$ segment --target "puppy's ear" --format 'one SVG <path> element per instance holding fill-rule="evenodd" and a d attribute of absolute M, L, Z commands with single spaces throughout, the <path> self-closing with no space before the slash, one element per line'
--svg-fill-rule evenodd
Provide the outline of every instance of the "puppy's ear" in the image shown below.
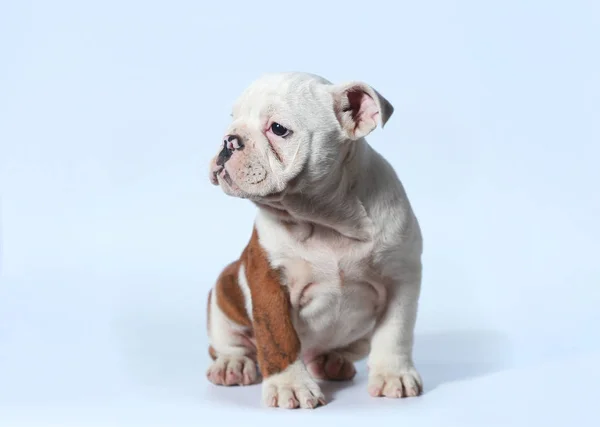
<path fill-rule="evenodd" d="M 351 82 L 340 85 L 336 85 L 332 87 L 335 113 L 343 129 L 347 134 L 350 139 L 355 140 L 364 137 L 374 130 L 379 122 L 383 128 L 386 123 L 391 116 L 394 110 L 393 106 L 385 98 L 369 85 L 361 82 Z"/>

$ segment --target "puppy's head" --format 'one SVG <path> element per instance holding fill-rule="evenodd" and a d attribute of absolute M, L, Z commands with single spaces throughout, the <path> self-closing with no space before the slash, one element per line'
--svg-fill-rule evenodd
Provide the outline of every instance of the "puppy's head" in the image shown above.
<path fill-rule="evenodd" d="M 370 86 L 357 81 L 336 86 L 318 76 L 302 73 L 281 73 L 266 75 L 252 83 L 234 104 L 232 116 L 233 120 L 220 144 L 217 155 L 211 160 L 210 177 L 212 183 L 220 186 L 226 194 L 255 200 L 284 193 L 292 188 L 302 191 L 308 190 L 321 180 L 333 175 L 342 164 L 353 142 L 370 133 L 380 123 L 383 127 L 393 112 L 393 106 Z"/>

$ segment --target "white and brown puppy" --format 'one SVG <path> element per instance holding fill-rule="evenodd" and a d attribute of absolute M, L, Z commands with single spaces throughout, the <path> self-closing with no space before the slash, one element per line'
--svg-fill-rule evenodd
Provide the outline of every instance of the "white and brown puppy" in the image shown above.
<path fill-rule="evenodd" d="M 372 396 L 403 397 L 420 395 L 423 383 L 412 361 L 413 337 L 421 280 L 422 237 L 418 223 L 402 185 L 390 164 L 363 139 L 380 123 L 384 125 L 394 111 L 392 105 L 370 86 L 359 82 L 335 85 L 318 76 L 301 73 L 268 74 L 255 82 L 240 96 L 233 109 L 233 120 L 210 167 L 210 180 L 228 195 L 252 200 L 259 209 L 250 241 L 239 259 L 225 268 L 208 298 L 208 332 L 211 344 L 209 352 L 214 361 L 207 374 L 210 381 L 220 385 L 250 384 L 258 380 L 257 362 L 263 378 L 263 402 L 271 406 L 312 408 L 325 401 L 316 380 L 348 380 L 355 375 L 353 362 L 368 356 L 369 375 L 368 390 Z"/>

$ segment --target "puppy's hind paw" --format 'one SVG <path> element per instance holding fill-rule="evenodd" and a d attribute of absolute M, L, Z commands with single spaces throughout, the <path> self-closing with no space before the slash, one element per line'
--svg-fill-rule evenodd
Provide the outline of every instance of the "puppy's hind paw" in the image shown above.
<path fill-rule="evenodd" d="M 256 364 L 252 359 L 244 356 L 219 356 L 208 369 L 206 374 L 209 381 L 217 385 L 233 386 L 234 385 L 248 385 L 253 384 L 257 381 L 258 375 Z"/>
<path fill-rule="evenodd" d="M 313 378 L 321 380 L 342 381 L 353 379 L 356 374 L 356 370 L 353 363 L 345 358 L 340 354 L 336 352 L 332 352 L 318 357 L 307 364 L 307 368 Z"/>

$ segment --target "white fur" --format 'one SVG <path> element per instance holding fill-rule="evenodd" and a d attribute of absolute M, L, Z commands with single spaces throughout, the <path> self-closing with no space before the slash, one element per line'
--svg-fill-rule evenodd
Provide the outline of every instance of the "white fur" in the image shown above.
<path fill-rule="evenodd" d="M 245 302 L 245 306 L 248 317 L 252 320 L 253 319 L 252 304 L 251 292 L 248 284 L 245 270 L 245 266 L 241 263 L 238 273 L 238 285 L 240 288 L 244 297 Z"/>
<path fill-rule="evenodd" d="M 216 292 L 213 292 L 210 309 L 210 326 L 208 332 L 211 344 L 218 354 L 233 356 L 242 356 L 248 354 L 248 347 L 246 344 L 247 341 L 243 337 L 247 335 L 247 328 L 232 322 L 223 312 L 218 305 Z"/>
<path fill-rule="evenodd" d="M 376 319 L 384 307 L 383 302 L 385 289 L 375 287 L 370 284 L 376 277 L 376 273 L 368 270 L 365 260 L 372 254 L 372 243 L 352 244 L 350 240 L 317 227 L 310 238 L 300 243 L 276 218 L 262 212 L 257 216 L 256 225 L 261 244 L 269 255 L 274 268 L 283 268 L 285 283 L 290 289 L 293 320 L 301 341 L 303 353 L 314 354 L 321 354 L 331 350 L 343 348 L 370 334 L 374 328 Z M 311 299 L 301 306 L 298 296 L 302 291 L 306 292 L 305 299 Z M 340 278 L 340 270 L 344 273 L 344 284 Z M 306 285 L 315 284 L 306 290 Z"/>
<path fill-rule="evenodd" d="M 267 406 L 287 408 L 290 409 L 299 407 L 309 409 L 315 408 L 321 402 L 325 402 L 324 397 L 318 385 L 312 378 L 301 360 L 297 360 L 286 368 L 283 372 L 273 375 L 265 379 L 263 383 L 263 401 Z"/>
<path fill-rule="evenodd" d="M 234 107 L 233 122 L 227 133 L 241 135 L 246 147 L 232 156 L 214 179 L 227 194 L 252 200 L 261 208 L 255 221 L 261 245 L 265 248 L 273 267 L 282 269 L 286 286 L 290 289 L 293 321 L 301 341 L 303 359 L 308 359 L 328 351 L 338 351 L 352 355 L 352 361 L 364 356 L 369 349 L 369 393 L 397 397 L 417 395 L 423 385 L 412 361 L 413 335 L 420 289 L 422 241 L 420 229 L 403 187 L 391 165 L 362 138 L 374 129 L 378 120 L 383 125 L 393 111 L 392 105 L 373 89 L 362 83 L 334 85 L 315 75 L 296 73 L 284 73 L 262 77 L 245 91 Z M 272 387 L 305 390 L 307 378 L 302 362 L 297 361 L 293 366 L 264 383 L 266 403 L 272 403 Z M 364 95 L 373 98 L 362 98 L 363 120 L 354 130 L 349 122 L 353 116 L 347 112 L 349 88 L 364 91 Z M 276 121 L 294 132 L 282 140 L 268 133 L 268 124 Z M 256 172 L 267 178 L 256 183 Z M 213 158 L 211 173 L 216 169 Z"/>
<path fill-rule="evenodd" d="M 211 344 L 218 356 L 208 369 L 206 373 L 208 379 L 212 382 L 219 385 L 248 385 L 256 382 L 258 375 L 255 361 L 250 357 L 255 351 L 255 344 L 248 328 L 237 324 L 230 320 L 223 312 L 217 302 L 217 291 L 215 287 L 210 303 L 210 319 L 208 333 Z M 244 281 L 247 291 L 243 287 L 240 279 L 240 287 L 244 295 L 249 291 L 244 274 Z M 246 302 L 251 304 L 251 300 L 246 297 Z M 243 268 L 240 268 L 240 275 L 243 274 Z M 251 314 L 251 305 L 249 312 Z"/>
<path fill-rule="evenodd" d="M 208 379 L 215 384 L 220 385 L 249 385 L 254 383 L 258 380 L 258 375 L 255 361 L 248 357 L 237 355 L 219 355 L 212 365 L 208 369 L 206 374 Z"/>

